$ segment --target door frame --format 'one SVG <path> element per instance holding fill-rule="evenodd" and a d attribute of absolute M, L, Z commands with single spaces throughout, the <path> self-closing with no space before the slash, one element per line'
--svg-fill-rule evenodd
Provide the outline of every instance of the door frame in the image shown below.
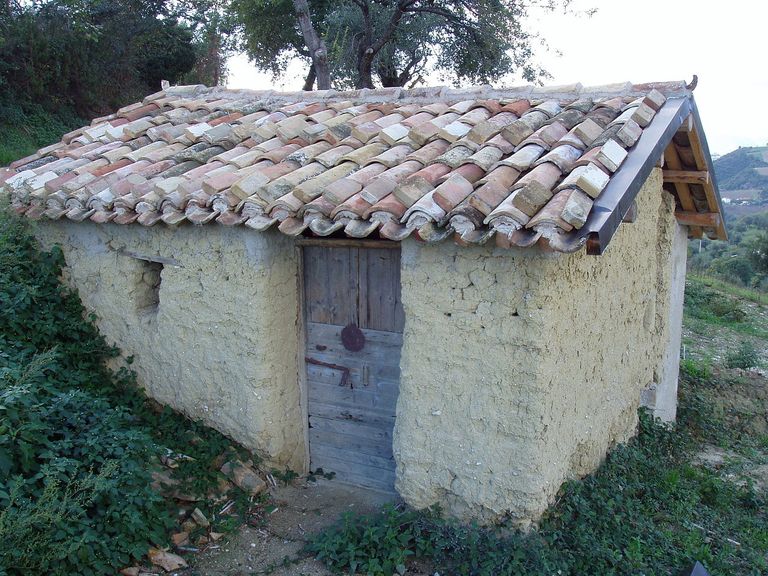
<path fill-rule="evenodd" d="M 298 269 L 297 274 L 298 319 L 297 336 L 299 340 L 297 348 L 297 379 L 300 396 L 300 413 L 302 420 L 302 427 L 304 442 L 304 470 L 300 473 L 309 474 L 311 465 L 309 431 L 308 388 L 306 358 L 307 350 L 306 333 L 307 311 L 305 295 L 304 260 L 304 246 L 318 246 L 343 248 L 386 249 L 401 250 L 401 244 L 395 241 L 371 239 L 367 240 L 346 238 L 316 238 L 302 237 L 296 239 L 295 244 L 296 257 Z"/>

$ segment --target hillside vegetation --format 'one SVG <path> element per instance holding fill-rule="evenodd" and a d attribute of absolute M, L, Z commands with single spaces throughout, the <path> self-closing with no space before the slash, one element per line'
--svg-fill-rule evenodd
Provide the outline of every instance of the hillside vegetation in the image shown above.
<path fill-rule="evenodd" d="M 741 147 L 717 159 L 714 163 L 715 170 L 719 187 L 722 191 L 744 190 L 753 189 L 758 190 L 762 201 L 768 202 L 768 175 L 759 173 L 758 168 L 768 168 L 768 147 Z"/>
<path fill-rule="evenodd" d="M 688 269 L 694 273 L 708 276 L 741 286 L 753 288 L 760 291 L 768 291 L 768 210 L 735 219 L 726 219 L 726 226 L 730 242 L 713 241 L 706 239 L 689 241 L 689 252 Z"/>
<path fill-rule="evenodd" d="M 227 483 L 219 468 L 228 457 L 239 458 L 242 452 L 220 434 L 150 401 L 138 387 L 128 365 L 113 371 L 105 363 L 118 357 L 118 350 L 107 344 L 84 309 L 77 294 L 59 283 L 64 259 L 60 250 L 41 251 L 22 220 L 9 215 L 6 207 L 0 207 L 0 360 L 0 576 L 21 574 L 80 575 L 111 574 L 144 558 L 152 547 L 168 546 L 172 530 L 178 532 L 190 514 L 190 501 L 211 521 L 207 527 L 193 525 L 190 539 L 239 525 L 238 517 L 219 514 L 221 498 L 238 502 L 229 510 L 239 513 L 245 505 L 242 492 Z M 187 499 L 181 504 L 168 496 L 169 488 L 177 499 Z"/>

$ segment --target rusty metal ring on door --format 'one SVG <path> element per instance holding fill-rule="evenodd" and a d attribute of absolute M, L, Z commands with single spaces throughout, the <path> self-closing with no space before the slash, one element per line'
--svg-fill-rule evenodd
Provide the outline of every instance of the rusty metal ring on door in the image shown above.
<path fill-rule="evenodd" d="M 361 350 L 365 347 L 366 341 L 365 336 L 361 330 L 355 324 L 350 323 L 341 330 L 341 339 L 342 343 L 346 349 L 353 352 L 357 352 Z"/>

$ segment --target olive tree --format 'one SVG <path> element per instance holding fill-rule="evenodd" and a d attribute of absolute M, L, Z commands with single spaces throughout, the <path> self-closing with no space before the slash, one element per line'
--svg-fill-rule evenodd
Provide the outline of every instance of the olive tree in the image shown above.
<path fill-rule="evenodd" d="M 280 75 L 292 58 L 303 58 L 309 65 L 304 89 L 312 89 L 316 80 L 318 88 L 336 87 L 372 88 L 376 86 L 410 86 L 419 83 L 427 73 L 437 73 L 455 82 L 488 83 L 514 71 L 530 82 L 538 80 L 546 73 L 534 62 L 534 48 L 539 38 L 524 25 L 532 9 L 569 10 L 569 0 L 312 0 L 233 0 L 232 9 L 241 24 L 245 51 L 258 68 Z"/>

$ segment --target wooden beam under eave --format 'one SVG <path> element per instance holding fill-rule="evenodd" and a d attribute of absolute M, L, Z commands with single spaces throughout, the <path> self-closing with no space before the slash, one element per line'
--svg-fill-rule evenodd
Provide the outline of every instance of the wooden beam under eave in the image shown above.
<path fill-rule="evenodd" d="M 683 211 L 690 212 L 696 212 L 696 208 L 693 199 L 688 183 L 684 182 L 675 182 L 674 186 Z M 681 171 L 683 167 L 676 147 L 674 141 L 671 141 L 665 150 L 664 155 L 666 163 L 670 170 Z M 694 238 L 702 238 L 703 230 L 697 227 L 691 227 L 689 231 L 690 236 Z"/>
<path fill-rule="evenodd" d="M 702 212 L 680 211 L 679 210 L 675 212 L 676 218 L 681 225 L 702 227 L 707 228 L 716 228 L 721 225 L 722 219 L 720 213 L 708 212 Z"/>
<path fill-rule="evenodd" d="M 345 248 L 365 248 L 388 249 L 400 249 L 400 243 L 388 240 L 370 239 L 336 238 L 310 237 L 297 237 L 296 244 L 300 246 L 315 246 Z"/>
<path fill-rule="evenodd" d="M 709 171 L 699 171 L 677 170 L 669 169 L 663 171 L 663 178 L 664 182 L 674 183 L 699 184 L 704 185 L 710 182 Z"/>
<path fill-rule="evenodd" d="M 694 120 L 694 127 L 688 134 L 690 145 L 693 152 L 698 170 L 707 170 L 711 162 L 705 155 L 704 149 L 705 149 L 698 131 L 700 124 L 697 114 L 695 106 L 691 116 Z M 708 206 L 710 212 L 721 212 L 720 204 L 712 178 L 710 181 L 703 184 Z M 717 237 L 724 240 L 728 238 L 722 217 L 716 227 Z"/>

